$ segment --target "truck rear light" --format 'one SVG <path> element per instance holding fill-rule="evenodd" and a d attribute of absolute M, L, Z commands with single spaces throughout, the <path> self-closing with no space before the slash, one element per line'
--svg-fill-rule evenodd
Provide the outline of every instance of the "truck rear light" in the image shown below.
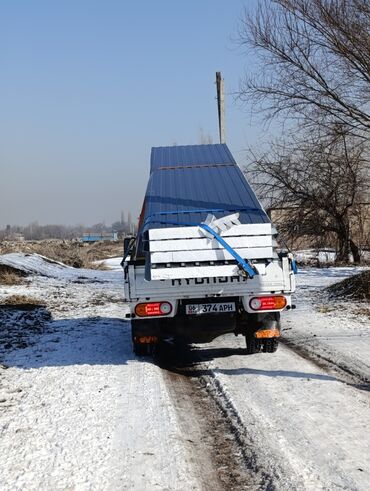
<path fill-rule="evenodd" d="M 141 303 L 136 305 L 135 310 L 136 315 L 140 317 L 160 316 L 169 315 L 172 310 L 172 305 L 168 302 L 151 302 L 149 303 Z"/>
<path fill-rule="evenodd" d="M 256 311 L 271 310 L 280 310 L 284 308 L 287 304 L 287 299 L 283 296 L 265 296 L 261 297 L 255 297 L 250 300 L 249 305 L 251 309 Z"/>

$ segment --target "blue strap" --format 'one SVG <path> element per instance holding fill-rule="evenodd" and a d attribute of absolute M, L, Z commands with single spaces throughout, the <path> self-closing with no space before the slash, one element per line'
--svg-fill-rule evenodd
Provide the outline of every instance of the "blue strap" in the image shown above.
<path fill-rule="evenodd" d="M 252 278 L 257 274 L 250 264 L 241 257 L 227 242 L 210 227 L 204 223 L 173 222 L 165 220 L 152 220 L 156 223 L 167 225 L 182 226 L 191 226 L 200 227 L 209 232 L 235 259 L 241 268 Z M 196 209 L 190 210 L 168 211 L 154 213 L 148 216 L 143 225 L 143 229 L 147 223 L 150 222 L 153 217 L 157 216 L 197 213 L 202 213 L 206 212 L 211 213 L 220 213 L 241 211 L 252 212 L 261 212 L 261 209 L 249 207 L 247 208 L 236 208 L 228 210 L 222 209 Z M 297 274 L 298 270 L 296 262 L 293 258 L 291 261 L 291 266 L 294 274 Z"/>
<path fill-rule="evenodd" d="M 198 226 L 202 228 L 211 234 L 212 234 L 215 239 L 233 256 L 244 271 L 248 274 L 251 279 L 257 274 L 254 270 L 232 247 L 218 234 L 210 227 L 204 223 L 200 223 Z"/>

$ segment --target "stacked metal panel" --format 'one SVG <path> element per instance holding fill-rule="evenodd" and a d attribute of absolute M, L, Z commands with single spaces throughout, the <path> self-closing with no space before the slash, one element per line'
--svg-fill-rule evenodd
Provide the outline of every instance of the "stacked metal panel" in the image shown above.
<path fill-rule="evenodd" d="M 246 259 L 272 256 L 271 231 L 271 224 L 265 212 L 225 144 L 205 145 L 179 146 L 153 148 L 151 156 L 151 172 L 144 203 L 139 232 L 138 256 L 146 255 L 150 263 L 150 279 L 164 279 L 176 277 L 185 278 L 187 274 L 204 276 L 204 271 L 198 272 L 199 264 L 213 266 L 213 272 L 207 269 L 211 276 L 223 276 L 225 272 L 231 273 L 234 269 L 230 268 L 215 270 L 214 266 L 228 266 L 234 260 L 218 242 L 206 237 L 197 225 L 205 221 L 209 214 L 217 218 L 238 214 L 240 224 L 232 227 L 223 234 L 229 238 L 230 245 L 239 250 Z"/>
<path fill-rule="evenodd" d="M 269 223 L 269 219 L 258 201 L 253 191 L 232 156 L 226 144 L 214 144 L 212 145 L 199 145 L 164 147 L 153 148 L 151 155 L 151 173 L 145 198 L 145 212 L 144 217 L 145 229 L 154 228 L 161 228 L 182 222 L 199 223 L 205 219 L 208 213 L 212 212 L 217 218 L 239 210 L 241 223 Z"/>

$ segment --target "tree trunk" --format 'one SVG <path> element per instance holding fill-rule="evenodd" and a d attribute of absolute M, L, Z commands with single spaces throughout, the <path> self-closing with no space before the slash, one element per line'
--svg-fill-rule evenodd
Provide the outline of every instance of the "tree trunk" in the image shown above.
<path fill-rule="evenodd" d="M 346 220 L 342 218 L 338 224 L 338 230 L 337 234 L 338 242 L 338 248 L 336 256 L 336 263 L 348 263 L 349 261 L 350 248 L 349 245 L 349 226 L 346 222 Z"/>
<path fill-rule="evenodd" d="M 361 257 L 359 247 L 354 243 L 352 239 L 350 239 L 349 243 L 353 258 L 354 263 L 360 263 L 361 261 Z"/>
<path fill-rule="evenodd" d="M 348 241 L 347 239 L 342 237 L 343 236 L 339 236 L 339 245 L 337 253 L 335 262 L 338 263 L 348 263 L 349 261 L 349 252 Z"/>

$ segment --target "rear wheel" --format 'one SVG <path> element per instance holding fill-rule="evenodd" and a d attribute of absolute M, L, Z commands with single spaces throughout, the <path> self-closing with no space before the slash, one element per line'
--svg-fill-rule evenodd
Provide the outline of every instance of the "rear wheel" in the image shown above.
<path fill-rule="evenodd" d="M 260 352 L 261 350 L 261 342 L 259 339 L 253 338 L 246 338 L 246 350 L 247 354 L 255 354 Z"/>
<path fill-rule="evenodd" d="M 131 333 L 133 346 L 133 350 L 136 356 L 149 356 L 153 355 L 156 345 L 158 338 L 155 334 L 152 322 L 139 319 L 131 320 Z"/>
<path fill-rule="evenodd" d="M 273 353 L 277 351 L 279 342 L 280 341 L 276 338 L 269 338 L 264 341 L 263 348 L 263 352 L 269 353 Z"/>
<path fill-rule="evenodd" d="M 145 343 L 135 343 L 134 341 L 133 346 L 133 350 L 136 356 L 150 356 L 153 354 L 154 350 L 154 344 Z"/>

